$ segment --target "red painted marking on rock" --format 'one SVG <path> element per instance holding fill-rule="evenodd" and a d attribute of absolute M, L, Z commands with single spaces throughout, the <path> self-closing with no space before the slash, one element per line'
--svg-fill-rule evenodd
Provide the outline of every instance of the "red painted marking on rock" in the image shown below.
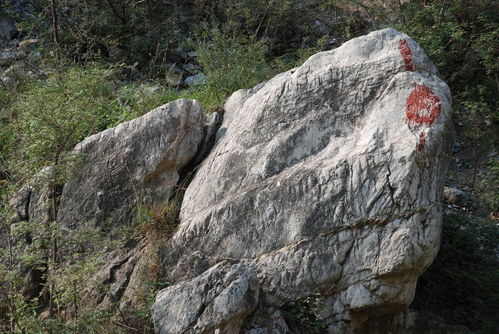
<path fill-rule="evenodd" d="M 404 60 L 407 72 L 408 71 L 414 71 L 414 66 L 412 57 L 412 53 L 407 41 L 408 40 L 403 39 L 399 41 L 399 49 L 402 56 Z"/>
<path fill-rule="evenodd" d="M 423 151 L 425 146 L 426 140 L 426 136 L 424 132 L 422 130 L 419 135 L 419 140 L 416 146 L 416 149 L 419 151 Z"/>
<path fill-rule="evenodd" d="M 433 93 L 429 88 L 424 85 L 417 85 L 408 98 L 406 103 L 407 107 L 406 111 L 406 115 L 410 128 L 416 124 L 425 124 L 431 126 L 439 117 L 441 113 L 441 102 L 438 96 Z"/>

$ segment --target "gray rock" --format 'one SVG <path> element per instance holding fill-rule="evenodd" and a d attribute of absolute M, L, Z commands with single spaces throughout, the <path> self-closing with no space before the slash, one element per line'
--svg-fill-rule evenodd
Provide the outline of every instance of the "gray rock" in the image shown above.
<path fill-rule="evenodd" d="M 462 150 L 463 146 L 464 145 L 460 142 L 456 140 L 455 142 L 454 140 L 453 147 L 453 153 L 458 153 Z"/>
<path fill-rule="evenodd" d="M 445 186 L 443 196 L 444 194 L 444 198 L 447 203 L 461 206 L 465 206 L 468 203 L 469 199 L 469 195 L 465 192 L 458 188 L 454 187 L 446 187 Z"/>
<path fill-rule="evenodd" d="M 19 60 L 25 59 L 28 55 L 24 52 L 12 51 L 3 51 L 5 52 L 0 52 L 0 66 L 7 66 L 12 64 Z"/>
<path fill-rule="evenodd" d="M 196 74 L 201 68 L 200 66 L 190 63 L 183 65 L 183 70 L 188 73 L 192 75 L 192 74 Z"/>
<path fill-rule="evenodd" d="M 42 58 L 42 56 L 40 52 L 31 52 L 28 58 L 30 62 L 35 63 L 39 62 Z"/>
<path fill-rule="evenodd" d="M 15 87 L 16 86 L 16 82 L 12 78 L 8 77 L 0 77 L 0 84 L 3 88 L 7 89 L 11 89 Z"/>
<path fill-rule="evenodd" d="M 18 34 L 18 30 L 16 28 L 15 20 L 10 16 L 8 14 L 0 13 L 0 40 L 3 40 L 8 41 L 14 39 L 17 34 Z"/>
<path fill-rule="evenodd" d="M 8 88 L 14 88 L 16 87 L 25 81 L 29 78 L 29 74 L 25 69 L 25 67 L 19 64 L 18 64 L 10 66 L 4 73 L 3 73 L 1 78 L 0 79 L 4 85 Z"/>
<path fill-rule="evenodd" d="M 178 180 L 178 171 L 194 157 L 203 138 L 203 127 L 205 120 L 200 104 L 194 100 L 178 100 L 157 108 L 141 117 L 89 137 L 76 146 L 74 153 L 82 160 L 71 179 L 64 185 L 59 212 L 59 222 L 68 227 L 74 227 L 85 223 L 100 224 L 107 222 L 114 226 L 128 224 L 133 220 L 133 214 L 137 206 L 159 203 L 168 199 Z"/>
<path fill-rule="evenodd" d="M 34 177 L 29 184 L 22 187 L 10 201 L 10 205 L 14 210 L 14 217 L 12 217 L 12 222 L 26 221 L 37 222 L 49 222 L 54 220 L 54 210 L 52 198 L 56 189 L 49 187 L 50 182 L 53 178 L 53 167 L 45 167 L 38 173 Z"/>
<path fill-rule="evenodd" d="M 190 87 L 193 86 L 197 86 L 201 85 L 205 83 L 205 77 L 202 73 L 198 73 L 198 74 L 191 76 L 187 77 L 184 81 L 185 84 Z"/>
<path fill-rule="evenodd" d="M 187 55 L 186 51 L 181 47 L 179 46 L 173 50 L 175 56 L 176 56 L 183 60 L 186 60 L 188 56 Z"/>
<path fill-rule="evenodd" d="M 236 333 L 243 319 L 254 310 L 258 302 L 259 294 L 259 289 L 256 277 L 250 268 L 242 264 L 231 264 L 227 262 L 222 262 L 207 271 L 200 276 L 173 286 L 161 291 L 157 296 L 156 301 L 153 306 L 153 312 L 156 332 L 163 333 L 211 333 L 217 329 L 224 333 Z"/>
<path fill-rule="evenodd" d="M 29 216 L 28 215 L 29 201 L 31 194 L 32 189 L 28 186 L 25 186 L 20 189 L 10 201 L 10 205 L 14 212 L 13 222 L 15 223 L 21 221 L 27 221 Z"/>
<path fill-rule="evenodd" d="M 191 52 L 187 52 L 187 56 L 190 58 L 197 58 L 198 56 L 198 52 L 196 51 L 189 51 Z"/>
<path fill-rule="evenodd" d="M 100 309 L 111 310 L 117 306 L 122 310 L 128 309 L 130 305 L 138 302 L 147 288 L 143 281 L 147 274 L 146 268 L 149 260 L 150 250 L 145 242 L 128 242 L 132 245 L 125 245 L 125 247 L 106 254 L 102 259 L 103 265 L 95 275 L 89 281 L 86 287 L 81 293 L 84 304 L 93 307 L 98 306 Z M 102 287 L 96 290 L 95 286 Z"/>
<path fill-rule="evenodd" d="M 174 319 L 171 312 L 178 312 L 178 300 L 162 297 L 180 291 L 186 296 L 198 294 L 192 280 L 180 281 L 199 275 L 205 280 L 208 274 L 201 271 L 228 258 L 244 263 L 257 273 L 260 290 L 260 309 L 275 308 L 295 299 L 321 293 L 329 310 L 328 322 L 342 328 L 358 328 L 372 318 L 388 315 L 406 308 L 412 301 L 417 279 L 432 262 L 438 251 L 441 225 L 441 202 L 447 154 L 450 150 L 451 98 L 448 87 L 437 75 L 437 70 L 424 52 L 412 39 L 392 29 L 384 29 L 347 42 L 337 49 L 314 55 L 300 67 L 278 75 L 252 89 L 235 92 L 225 104 L 225 116 L 212 151 L 201 166 L 185 194 L 181 212 L 181 226 L 165 247 L 166 263 L 171 269 L 171 278 L 180 283 L 158 294 L 153 312 L 159 333 L 180 333 L 188 330 L 199 333 L 191 326 L 166 329 L 162 324 Z M 191 325 L 201 320 L 197 314 L 201 303 L 197 298 L 183 298 L 182 303 L 183 314 L 192 314 Z M 206 259 L 201 267 L 188 261 L 195 252 Z M 253 328 L 249 317 L 243 328 Z"/>
<path fill-rule="evenodd" d="M 174 64 L 166 64 L 163 68 L 165 79 L 169 86 L 176 87 L 182 86 L 183 82 L 184 74 L 182 69 L 178 66 Z"/>

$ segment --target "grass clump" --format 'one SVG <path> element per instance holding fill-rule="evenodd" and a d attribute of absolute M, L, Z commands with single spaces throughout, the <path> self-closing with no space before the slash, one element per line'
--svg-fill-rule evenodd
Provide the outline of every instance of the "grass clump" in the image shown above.
<path fill-rule="evenodd" d="M 313 295 L 308 297 L 303 298 L 287 303 L 281 310 L 291 333 L 296 334 L 306 333 L 313 334 L 322 334 L 327 333 L 327 326 L 325 322 L 321 317 L 321 313 L 325 307 L 321 302 L 320 295 Z"/>
<path fill-rule="evenodd" d="M 176 230 L 179 223 L 180 203 L 178 199 L 174 197 L 172 200 L 167 201 L 164 203 L 159 203 L 152 205 L 141 205 L 137 210 L 138 234 L 145 237 L 151 241 L 163 241 L 168 239 Z"/>

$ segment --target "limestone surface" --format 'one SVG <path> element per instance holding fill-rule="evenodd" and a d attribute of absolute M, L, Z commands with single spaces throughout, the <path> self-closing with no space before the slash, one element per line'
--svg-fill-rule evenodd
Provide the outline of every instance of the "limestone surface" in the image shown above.
<path fill-rule="evenodd" d="M 157 301 L 152 308 L 159 333 L 202 333 L 211 332 L 217 329 L 230 333 L 237 333 L 243 319 L 253 311 L 258 303 L 259 289 L 255 274 L 245 264 L 233 264 L 222 262 L 215 266 L 198 277 L 162 291 L 157 297 Z M 169 304 L 170 308 L 164 308 L 163 304 Z"/>

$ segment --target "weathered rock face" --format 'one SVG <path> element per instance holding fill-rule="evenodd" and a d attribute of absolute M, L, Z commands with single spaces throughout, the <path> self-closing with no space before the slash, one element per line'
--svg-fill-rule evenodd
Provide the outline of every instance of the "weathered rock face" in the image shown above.
<path fill-rule="evenodd" d="M 102 260 L 105 264 L 99 270 L 89 281 L 87 286 L 81 293 L 85 304 L 107 310 L 114 310 L 117 306 L 121 310 L 125 310 L 129 308 L 131 304 L 135 303 L 140 299 L 138 295 L 143 294 L 145 289 L 144 284 L 144 278 L 147 274 L 146 267 L 150 258 L 151 252 L 144 240 L 136 242 L 130 242 L 122 248 L 106 254 Z M 95 287 L 108 287 L 106 288 L 97 288 Z"/>
<path fill-rule="evenodd" d="M 154 307 L 154 316 L 160 333 L 205 333 L 218 329 L 228 333 L 237 333 L 244 318 L 250 314 L 257 306 L 259 294 L 259 288 L 254 272 L 243 264 L 233 264 L 222 262 L 207 271 L 198 277 L 170 288 L 159 295 L 158 300 Z M 166 308 L 161 306 L 166 304 L 172 307 Z"/>
<path fill-rule="evenodd" d="M 316 293 L 322 294 L 328 310 L 324 315 L 332 332 L 340 333 L 366 326 L 369 319 L 380 317 L 405 309 L 413 299 L 416 281 L 433 260 L 438 250 L 441 220 L 441 199 L 451 115 L 451 99 L 448 87 L 437 77 L 437 70 L 421 48 L 410 38 L 391 29 L 386 29 L 349 41 L 339 48 L 313 56 L 300 67 L 281 74 L 255 88 L 234 93 L 225 106 L 225 118 L 217 136 L 215 147 L 200 168 L 186 192 L 181 213 L 182 225 L 166 247 L 167 262 L 178 284 L 159 293 L 153 309 L 158 333 L 212 333 L 216 328 L 228 333 L 243 331 L 263 333 L 286 332 L 286 326 L 277 324 L 272 318 L 275 310 L 287 302 Z M 226 311 L 226 318 L 197 330 L 199 324 L 204 324 L 205 311 L 213 307 L 213 302 L 203 297 L 204 291 L 220 290 L 224 280 L 209 280 L 211 276 L 223 275 L 225 267 L 217 264 L 229 258 L 254 273 L 259 285 L 259 311 L 243 320 Z M 182 299 L 182 312 L 193 316 L 182 318 L 175 314 L 178 302 L 177 291 L 190 298 Z M 221 330 L 235 318 L 239 327 L 230 331 Z M 198 289 L 200 281 L 210 281 L 208 290 Z"/>
<path fill-rule="evenodd" d="M 178 100 L 160 107 L 135 120 L 125 123 L 92 136 L 77 145 L 75 151 L 82 159 L 73 178 L 64 185 L 58 216 L 59 222 L 68 227 L 74 227 L 79 224 L 88 223 L 99 225 L 106 222 L 113 226 L 127 224 L 133 219 L 133 211 L 138 205 L 168 200 L 173 188 L 177 183 L 180 169 L 185 166 L 195 156 L 204 137 L 203 130 L 205 119 L 199 103 L 194 100 Z"/>
<path fill-rule="evenodd" d="M 13 218 L 13 223 L 24 221 L 43 223 L 49 222 L 54 220 L 54 206 L 53 198 L 58 189 L 50 189 L 49 185 L 49 180 L 53 178 L 53 167 L 46 167 L 41 170 L 33 179 L 32 183 L 24 186 L 17 192 L 16 196 L 11 199 L 10 205 L 14 210 L 15 214 Z"/>

